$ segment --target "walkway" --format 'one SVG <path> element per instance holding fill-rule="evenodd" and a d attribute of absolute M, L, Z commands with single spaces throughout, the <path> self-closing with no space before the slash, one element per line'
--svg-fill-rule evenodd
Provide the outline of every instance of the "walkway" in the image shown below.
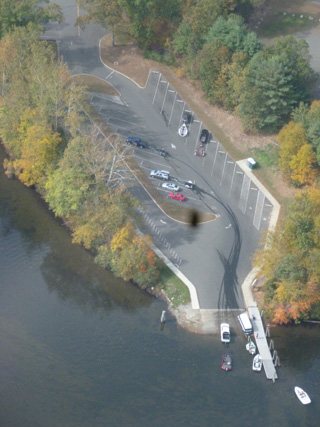
<path fill-rule="evenodd" d="M 254 334 L 259 354 L 261 355 L 263 361 L 263 365 L 267 379 L 273 380 L 278 379 L 276 369 L 274 365 L 272 356 L 270 351 L 265 333 L 263 324 L 258 307 L 256 306 L 249 306 L 248 308 L 249 316 L 251 320 L 253 326 Z"/>

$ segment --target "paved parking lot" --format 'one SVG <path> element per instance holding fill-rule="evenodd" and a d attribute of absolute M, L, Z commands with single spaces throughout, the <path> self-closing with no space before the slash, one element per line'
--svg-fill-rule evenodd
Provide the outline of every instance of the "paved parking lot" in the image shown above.
<path fill-rule="evenodd" d="M 198 157 L 194 155 L 195 150 L 199 145 L 199 136 L 201 131 L 205 126 L 164 77 L 158 72 L 152 71 L 145 90 L 150 103 L 150 108 L 155 108 L 159 114 L 159 121 L 163 121 L 168 128 L 169 141 L 161 135 L 150 131 L 145 124 L 121 98 L 96 95 L 92 97 L 91 102 L 98 110 L 105 122 L 117 133 L 125 138 L 129 136 L 138 136 L 149 143 L 153 147 L 163 148 L 170 153 L 170 157 L 166 160 L 152 150 L 135 148 L 134 154 L 140 166 L 148 176 L 151 169 L 161 169 L 168 170 L 173 177 L 180 183 L 190 179 L 197 183 L 193 169 L 202 170 L 205 176 L 211 179 L 216 193 L 237 208 L 251 220 L 254 227 L 258 230 L 267 230 L 273 206 L 270 202 L 245 173 L 241 167 L 229 156 L 214 135 L 210 135 L 209 143 L 205 145 L 206 157 Z M 183 138 L 178 135 L 178 130 L 182 123 L 182 115 L 184 111 L 190 112 L 192 119 L 188 126 L 189 132 L 188 136 Z M 181 150 L 189 156 L 188 166 L 191 174 L 181 176 L 179 165 Z M 199 199 L 195 198 L 197 207 L 199 208 Z"/>

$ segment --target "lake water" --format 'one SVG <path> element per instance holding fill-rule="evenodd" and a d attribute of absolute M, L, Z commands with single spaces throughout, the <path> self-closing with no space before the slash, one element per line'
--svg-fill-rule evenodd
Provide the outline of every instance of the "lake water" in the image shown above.
<path fill-rule="evenodd" d="M 251 369 L 252 358 L 245 350 L 245 339 L 235 321 L 231 322 L 233 334 L 229 349 L 233 359 L 233 371 L 226 374 L 220 367 L 223 348 L 218 336 L 199 336 L 188 332 L 179 327 L 174 318 L 168 316 L 164 329 L 160 330 L 160 316 L 165 304 L 97 267 L 88 253 L 80 247 L 72 244 L 67 230 L 48 211 L 46 206 L 32 190 L 24 188 L 17 180 L 8 180 L 1 169 L 0 180 L 0 427 L 41 426 L 168 426 L 319 426 L 320 394 L 319 326 L 310 325 L 293 328 L 274 328 L 271 332 L 282 365 L 278 370 L 279 379 L 274 384 L 266 379 L 264 373 L 254 373 Z M 309 393 L 313 403 L 308 406 L 301 405 L 293 393 L 294 385 L 299 385 Z"/>

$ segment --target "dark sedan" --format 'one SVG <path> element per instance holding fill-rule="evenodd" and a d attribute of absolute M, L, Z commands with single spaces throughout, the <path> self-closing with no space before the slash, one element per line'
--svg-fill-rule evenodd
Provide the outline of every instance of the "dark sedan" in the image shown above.
<path fill-rule="evenodd" d="M 209 139 L 209 131 L 206 129 L 202 129 L 200 136 L 200 142 L 203 143 L 207 143 Z"/>

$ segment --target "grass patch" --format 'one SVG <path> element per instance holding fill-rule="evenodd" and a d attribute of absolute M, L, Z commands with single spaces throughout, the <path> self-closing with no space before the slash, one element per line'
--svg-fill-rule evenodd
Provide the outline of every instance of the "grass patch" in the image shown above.
<path fill-rule="evenodd" d="M 180 305 L 185 305 L 191 301 L 190 296 L 189 290 L 187 286 L 163 263 L 160 269 L 160 280 L 156 287 L 157 292 L 163 291 L 171 302 L 173 307 L 176 308 Z"/>
<path fill-rule="evenodd" d="M 254 159 L 257 163 L 259 168 L 260 167 L 277 168 L 278 162 L 278 149 L 274 144 L 270 144 L 266 146 L 268 147 L 264 150 L 257 148 L 250 149 L 250 154 Z"/>
<path fill-rule="evenodd" d="M 262 22 L 258 31 L 259 36 L 270 38 L 292 34 L 299 32 L 307 28 L 317 25 L 318 22 L 315 20 L 309 20 L 308 16 L 304 16 L 301 18 L 302 15 L 298 14 L 288 14 L 284 12 L 279 11 L 267 17 L 264 22 Z"/>
<path fill-rule="evenodd" d="M 119 92 L 110 84 L 99 78 L 93 76 L 85 75 L 76 75 L 78 76 L 73 76 L 73 79 L 80 84 L 86 87 L 87 91 L 90 92 L 99 93 L 107 95 L 116 96 L 120 96 Z"/>

